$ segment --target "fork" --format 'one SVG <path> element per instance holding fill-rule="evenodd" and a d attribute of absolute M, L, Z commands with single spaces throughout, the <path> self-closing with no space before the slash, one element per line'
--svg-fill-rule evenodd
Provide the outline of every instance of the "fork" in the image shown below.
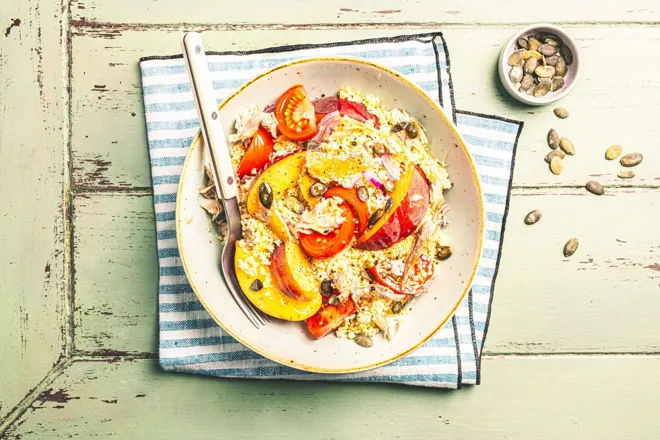
<path fill-rule="evenodd" d="M 203 45 L 201 35 L 195 32 L 186 32 L 181 39 L 183 54 L 193 93 L 200 124 L 200 129 L 211 160 L 211 166 L 218 191 L 225 212 L 228 225 L 228 235 L 222 250 L 221 259 L 223 278 L 235 302 L 251 323 L 258 329 L 270 321 L 268 316 L 259 311 L 246 297 L 239 284 L 234 270 L 235 243 L 242 238 L 241 218 L 238 201 L 238 188 L 227 145 L 222 124 L 218 112 Z"/>

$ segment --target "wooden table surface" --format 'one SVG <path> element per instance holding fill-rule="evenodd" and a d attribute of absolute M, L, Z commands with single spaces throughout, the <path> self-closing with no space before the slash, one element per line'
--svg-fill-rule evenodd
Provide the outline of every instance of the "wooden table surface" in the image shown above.
<path fill-rule="evenodd" d="M 660 209 L 660 3 L 656 0 L 604 0 L 594 3 L 559 0 L 543 3 L 515 0 L 469 2 L 458 0 L 299 1 L 219 0 L 5 0 L 0 2 L 0 281 L 0 436 L 12 439 L 106 438 L 349 439 L 657 439 L 660 435 L 660 233 L 657 226 Z M 157 264 L 153 210 L 138 62 L 140 56 L 179 53 L 178 36 L 182 29 L 203 30 L 207 48 L 221 51 L 442 30 L 449 45 L 457 107 L 526 121 L 517 152 L 513 192 L 480 385 L 452 391 L 372 384 L 339 384 L 215 379 L 162 372 L 157 365 Z M 583 80 L 561 104 L 572 112 L 568 120 L 557 120 L 550 107 L 532 108 L 514 103 L 498 84 L 495 65 L 502 44 L 524 24 L 547 20 L 567 27 L 584 52 Z M 552 175 L 542 157 L 549 151 L 544 137 L 551 126 L 574 141 L 577 151 L 560 176 Z M 632 180 L 617 179 L 618 164 L 603 160 L 604 149 L 615 143 L 646 156 Z M 561 257 L 562 244 L 573 235 L 581 239 L 579 252 L 571 259 Z M 608 192 L 601 198 L 586 193 L 582 186 L 589 179 L 600 180 Z M 545 218 L 532 228 L 522 224 L 525 213 L 540 208 Z"/>

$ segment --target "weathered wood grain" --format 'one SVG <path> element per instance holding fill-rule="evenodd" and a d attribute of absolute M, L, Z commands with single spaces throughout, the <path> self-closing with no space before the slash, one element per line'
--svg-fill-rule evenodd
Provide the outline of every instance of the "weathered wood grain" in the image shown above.
<path fill-rule="evenodd" d="M 491 353 L 642 352 L 660 352 L 660 343 L 649 334 L 660 334 L 660 322 L 657 318 L 660 309 L 658 256 L 660 252 L 660 233 L 655 227 L 656 218 L 651 214 L 660 208 L 660 191 L 619 189 L 599 198 L 585 191 L 543 189 L 536 191 L 517 191 L 513 197 L 504 240 L 505 244 L 496 288 L 493 314 L 485 351 Z M 75 202 L 75 257 L 76 348 L 86 351 L 116 350 L 131 353 L 157 353 L 157 276 L 152 197 L 115 194 L 111 195 L 89 194 Z M 561 251 L 565 242 L 575 235 L 581 242 L 578 252 L 570 259 L 563 258 Z M 523 223 L 524 216 L 535 208 L 543 212 L 543 219 L 531 227 Z"/>
<path fill-rule="evenodd" d="M 88 353 L 129 352 L 156 352 L 158 343 L 158 308 L 157 304 L 158 282 L 158 266 L 152 197 L 148 195 L 119 196 L 82 194 L 75 197 L 73 207 L 74 237 L 74 286 L 75 347 L 77 352 Z"/>
<path fill-rule="evenodd" d="M 569 96 L 560 103 L 571 111 L 570 119 L 562 120 L 555 117 L 550 106 L 541 108 L 525 107 L 510 98 L 498 83 L 495 65 L 501 46 L 514 31 L 514 26 L 491 28 L 475 27 L 445 30 L 451 57 L 454 86 L 458 108 L 525 120 L 525 127 L 518 147 L 514 185 L 521 186 L 583 185 L 587 180 L 595 178 L 605 185 L 660 185 L 660 157 L 655 146 L 660 135 L 660 125 L 654 122 L 660 95 L 660 80 L 654 63 L 640 63 L 640 59 L 657 50 L 660 28 L 634 28 L 595 26 L 570 28 L 582 47 L 585 60 L 582 80 Z M 103 189 L 129 187 L 149 187 L 150 181 L 138 61 L 141 56 L 180 53 L 178 32 L 158 30 L 139 31 L 99 30 L 76 35 L 73 39 L 73 68 L 72 135 L 75 185 Z M 206 46 L 211 50 L 253 49 L 275 45 L 349 40 L 409 32 L 401 29 L 377 30 L 350 29 L 338 34 L 326 31 L 288 30 L 252 30 L 248 32 L 204 32 Z M 575 143 L 577 155 L 566 160 L 563 174 L 559 176 L 552 175 L 543 159 L 549 150 L 546 143 L 546 134 L 551 127 Z M 626 180 L 615 177 L 620 167 L 617 162 L 604 160 L 604 151 L 614 143 L 622 144 L 625 152 L 640 151 L 646 158 L 636 170 L 637 178 Z M 618 62 L 612 63 L 611 53 L 617 53 Z M 635 64 L 635 70 L 624 67 Z"/>
<path fill-rule="evenodd" d="M 391 439 L 553 439 L 656 439 L 660 424 L 656 416 L 660 406 L 655 390 L 660 386 L 660 357 L 509 357 L 484 359 L 484 385 L 455 391 L 370 384 L 334 384 L 315 382 L 225 380 L 159 372 L 156 361 L 144 360 L 112 363 L 76 362 L 32 406 L 7 434 L 8 439 L 39 440 L 77 437 L 151 439 L 199 438 L 256 439 L 276 438 L 299 439 L 359 439 L 368 438 Z M 630 386 L 634 379 L 644 380 L 644 386 Z"/>
<path fill-rule="evenodd" d="M 65 138 L 62 131 L 65 107 L 60 26 L 59 18 L 61 5 L 57 2 L 44 0 L 29 2 L 0 2 L 0 200 L 2 204 L 0 211 L 0 338 L 0 422 L 41 380 L 64 353 L 65 302 L 65 238 L 63 208 Z"/>
<path fill-rule="evenodd" d="M 637 0 L 632 4 L 615 0 L 604 0 L 598 3 L 598 7 L 588 8 L 575 7 L 575 3 L 569 0 L 557 0 L 550 9 L 529 7 L 529 3 L 522 0 L 512 0 L 480 3 L 477 8 L 471 3 L 458 0 L 439 2 L 431 0 L 387 0 L 352 2 L 337 0 L 325 1 L 322 6 L 299 0 L 283 3 L 249 0 L 238 3 L 227 0 L 202 1 L 190 0 L 168 0 L 159 2 L 119 0 L 110 3 L 102 0 L 76 0 L 71 3 L 74 24 L 88 25 L 103 22 L 141 24 L 198 23 L 209 24 L 223 23 L 240 24 L 275 23 L 280 24 L 331 23 L 337 25 L 348 23 L 366 23 L 370 24 L 422 22 L 451 23 L 479 23 L 609 21 L 621 22 L 660 21 L 660 8 L 655 0 Z"/>

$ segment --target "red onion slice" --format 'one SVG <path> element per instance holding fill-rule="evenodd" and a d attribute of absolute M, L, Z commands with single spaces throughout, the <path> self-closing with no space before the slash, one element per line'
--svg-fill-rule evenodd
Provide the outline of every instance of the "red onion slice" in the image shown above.
<path fill-rule="evenodd" d="M 342 185 L 342 187 L 349 189 L 353 189 L 358 182 L 360 181 L 361 177 L 361 175 L 357 174 L 352 180 L 344 179 L 346 180 Z"/>
<path fill-rule="evenodd" d="M 276 105 L 275 103 L 268 105 L 264 108 L 263 112 L 266 113 L 270 113 L 274 112 Z"/>
<path fill-rule="evenodd" d="M 384 185 L 383 183 L 376 175 L 372 170 L 367 170 L 363 172 L 364 176 L 375 186 L 382 191 L 384 190 Z"/>
<path fill-rule="evenodd" d="M 321 142 L 324 136 L 329 130 L 333 130 L 341 121 L 341 117 L 338 111 L 334 111 L 325 115 L 319 122 L 318 130 L 315 136 L 311 140 L 315 142 Z"/>
<path fill-rule="evenodd" d="M 399 180 L 401 176 L 400 168 L 396 162 L 392 157 L 390 153 L 385 153 L 382 157 L 382 161 L 383 165 L 386 170 L 394 180 Z"/>

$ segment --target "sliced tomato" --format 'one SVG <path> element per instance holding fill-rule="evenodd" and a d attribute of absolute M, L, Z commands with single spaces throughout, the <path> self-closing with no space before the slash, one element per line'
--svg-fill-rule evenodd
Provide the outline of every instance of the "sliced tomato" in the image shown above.
<path fill-rule="evenodd" d="M 307 255 L 314 258 L 327 258 L 335 255 L 348 246 L 355 234 L 355 219 L 352 210 L 345 202 L 339 205 L 342 210 L 343 217 L 346 219 L 339 227 L 327 234 L 322 234 L 318 232 L 314 231 L 308 234 L 300 233 L 300 242 L 301 246 Z"/>
<path fill-rule="evenodd" d="M 265 166 L 274 150 L 273 146 L 274 142 L 272 136 L 265 128 L 260 126 L 251 141 L 241 161 L 237 170 L 237 174 L 239 178 L 248 175 L 253 174 L 253 170 L 259 171 Z"/>
<path fill-rule="evenodd" d="M 368 269 L 369 273 L 375 281 L 388 288 L 394 292 L 399 294 L 412 295 L 417 295 L 421 293 L 419 290 L 433 275 L 434 271 L 434 265 L 426 256 L 422 255 L 415 263 L 412 269 L 412 273 L 403 287 L 400 284 L 401 280 L 381 265 L 374 266 Z"/>
<path fill-rule="evenodd" d="M 344 321 L 347 317 L 355 313 L 356 309 L 355 305 L 351 299 L 349 298 L 346 302 L 335 305 L 331 305 L 325 302 L 318 312 L 306 320 L 307 327 L 310 333 L 318 339 L 322 338 L 338 328 Z"/>
<path fill-rule="evenodd" d="M 279 99 L 275 108 L 275 115 L 278 123 L 278 127 L 281 132 L 288 137 L 294 140 L 303 141 L 311 138 L 317 133 L 316 122 L 314 107 L 308 97 L 303 85 L 295 85 L 286 91 Z"/>
<path fill-rule="evenodd" d="M 366 230 L 369 217 L 369 213 L 367 204 L 359 199 L 356 189 L 349 189 L 341 187 L 331 187 L 323 196 L 327 198 L 336 196 L 342 199 L 351 207 L 358 218 L 358 222 L 357 235 L 360 236 Z"/>

